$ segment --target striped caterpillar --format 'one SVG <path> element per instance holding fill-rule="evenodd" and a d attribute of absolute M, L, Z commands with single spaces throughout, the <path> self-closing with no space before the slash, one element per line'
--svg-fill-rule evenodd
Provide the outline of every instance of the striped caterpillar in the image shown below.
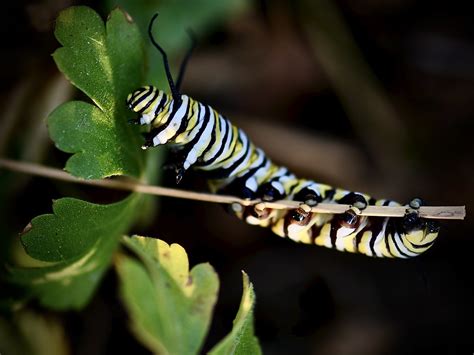
<path fill-rule="evenodd" d="M 179 93 L 180 83 L 190 51 L 183 62 L 176 85 L 171 75 L 166 53 L 153 37 L 152 26 L 157 14 L 150 21 L 148 32 L 153 45 L 161 52 L 170 88 L 171 95 L 151 86 L 145 86 L 131 93 L 127 99 L 128 108 L 140 115 L 133 123 L 152 126 L 150 132 L 145 135 L 144 149 L 169 144 L 173 145 L 178 151 L 175 166 L 177 184 L 186 171 L 191 168 L 202 173 L 208 179 L 211 192 L 232 194 L 245 199 L 260 199 L 264 201 L 287 200 L 301 201 L 300 207 L 293 210 L 281 210 L 266 208 L 260 204 L 246 207 L 235 204 L 231 208 L 237 217 L 250 224 L 271 228 L 275 234 L 299 242 L 318 245 L 343 251 L 362 253 L 368 256 L 406 258 L 418 255 L 430 248 L 439 233 L 438 222 L 423 219 L 418 216 L 418 209 L 421 205 L 421 200 L 417 198 L 411 201 L 403 218 L 359 216 L 359 212 L 368 205 L 387 206 L 400 206 L 396 202 L 389 200 L 376 200 L 367 195 L 336 188 L 309 180 L 298 178 L 285 168 L 275 165 L 262 150 L 254 146 L 245 133 L 211 107 Z M 321 202 L 347 204 L 352 206 L 343 214 L 323 214 L 311 212 L 311 207 Z"/>

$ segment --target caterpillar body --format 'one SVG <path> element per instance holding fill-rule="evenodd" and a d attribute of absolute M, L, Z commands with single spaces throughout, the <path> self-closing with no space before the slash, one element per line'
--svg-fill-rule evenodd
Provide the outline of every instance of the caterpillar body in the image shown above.
<path fill-rule="evenodd" d="M 128 108 L 140 115 L 134 122 L 138 124 L 151 126 L 150 132 L 146 134 L 144 148 L 170 144 L 178 150 L 175 166 L 178 183 L 187 169 L 192 168 L 202 173 L 209 181 L 210 188 L 212 192 L 231 194 L 248 199 L 260 198 L 265 201 L 288 199 L 302 202 L 299 208 L 294 210 L 280 210 L 267 208 L 262 204 L 245 207 L 233 204 L 233 212 L 241 219 L 250 224 L 269 227 L 278 235 L 299 242 L 318 245 L 343 251 L 362 253 L 368 256 L 381 257 L 409 258 L 420 254 L 432 246 L 438 235 L 439 227 L 437 222 L 420 218 L 417 211 L 422 202 L 418 198 L 411 201 L 404 218 L 376 217 L 361 216 L 357 213 L 368 205 L 395 206 L 400 204 L 390 200 L 376 200 L 367 195 L 336 188 L 309 180 L 298 178 L 285 168 L 274 164 L 261 149 L 255 146 L 244 132 L 211 107 L 179 93 L 179 86 L 184 69 L 183 64 L 176 86 L 170 73 L 166 54 L 153 38 L 151 31 L 156 14 L 150 23 L 149 32 L 152 42 L 162 54 L 171 91 L 170 95 L 152 86 L 144 86 L 131 93 L 127 99 Z M 311 207 L 321 202 L 330 202 L 352 205 L 344 214 L 323 214 L 311 212 Z"/>

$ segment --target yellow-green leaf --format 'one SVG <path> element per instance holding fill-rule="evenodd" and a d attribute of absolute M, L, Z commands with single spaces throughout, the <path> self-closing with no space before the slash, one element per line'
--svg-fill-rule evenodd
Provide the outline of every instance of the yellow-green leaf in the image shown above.
<path fill-rule="evenodd" d="M 209 328 L 212 312 L 217 297 L 219 281 L 214 270 L 209 264 L 200 264 L 194 267 L 189 271 L 187 256 L 183 248 L 176 244 L 169 245 L 162 241 L 154 239 L 135 236 L 131 238 L 124 238 L 123 243 L 136 254 L 140 261 L 129 256 L 122 255 L 116 259 L 117 270 L 119 275 L 122 298 L 130 316 L 131 328 L 137 338 L 152 351 L 161 354 L 197 354 L 202 345 Z"/>
<path fill-rule="evenodd" d="M 209 354 L 212 355 L 247 355 L 260 354 L 262 353 L 257 339 L 254 334 L 254 328 L 253 324 L 254 320 L 253 315 L 253 311 L 255 303 L 255 295 L 252 284 L 249 281 L 248 275 L 243 271 L 243 293 L 240 306 L 236 318 L 234 319 L 232 331 L 211 350 Z"/>

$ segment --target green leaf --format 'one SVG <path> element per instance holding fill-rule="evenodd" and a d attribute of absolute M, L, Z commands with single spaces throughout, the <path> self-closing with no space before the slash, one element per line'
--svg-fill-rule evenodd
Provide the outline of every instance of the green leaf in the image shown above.
<path fill-rule="evenodd" d="M 105 26 L 99 15 L 90 8 L 79 6 L 63 10 L 57 20 L 55 34 L 58 40 L 64 46 L 53 52 L 53 57 L 58 67 L 71 82 L 88 96 L 97 106 L 81 102 L 69 102 L 58 107 L 48 118 L 49 133 L 58 148 L 66 152 L 76 154 L 66 163 L 66 170 L 76 176 L 92 179 L 124 174 L 138 177 L 142 173 L 144 154 L 140 149 L 141 143 L 137 128 L 127 123 L 131 113 L 127 110 L 125 103 L 128 94 L 143 84 L 144 72 L 144 51 L 142 39 L 138 29 L 127 14 L 118 9 L 112 11 Z"/>
<path fill-rule="evenodd" d="M 137 338 L 152 351 L 161 354 L 196 354 L 202 346 L 204 338 L 208 330 L 213 308 L 216 302 L 219 282 L 214 269 L 208 264 L 200 264 L 196 266 L 189 272 L 189 263 L 186 253 L 182 247 L 176 244 L 169 245 L 160 240 L 135 236 L 123 239 L 124 244 L 140 258 L 141 262 L 124 254 L 116 258 L 116 264 L 120 280 L 122 297 L 131 319 L 131 328 Z"/>
<path fill-rule="evenodd" d="M 33 219 L 31 223 L 31 229 L 22 236 L 22 242 L 28 254 L 36 259 L 49 262 L 48 266 L 32 268 L 21 268 L 17 267 L 10 269 L 10 279 L 12 283 L 24 286 L 27 290 L 28 295 L 39 299 L 40 303 L 50 308 L 61 310 L 70 308 L 79 309 L 89 301 L 102 276 L 108 267 L 121 235 L 125 233 L 133 220 L 140 201 L 139 195 L 135 194 L 120 202 L 108 205 L 99 205 L 71 198 L 64 198 L 53 202 L 53 214 L 42 215 Z"/>
<path fill-rule="evenodd" d="M 244 355 L 251 354 L 262 354 L 258 340 L 254 335 L 253 316 L 253 311 L 255 303 L 255 295 L 252 284 L 249 281 L 248 275 L 243 271 L 243 293 L 239 310 L 236 317 L 233 322 L 233 330 L 211 350 L 209 354 L 214 355 L 219 355 L 240 354 Z"/>
<path fill-rule="evenodd" d="M 115 175 L 125 175 L 138 176 L 140 172 L 139 164 L 142 158 L 135 154 L 136 147 L 130 147 L 132 140 L 117 129 L 113 122 L 97 107 L 87 103 L 78 101 L 70 101 L 60 106 L 51 113 L 48 120 L 50 137 L 55 141 L 58 148 L 65 152 L 76 153 L 67 162 L 65 169 L 72 174 L 87 179 L 95 179 Z"/>

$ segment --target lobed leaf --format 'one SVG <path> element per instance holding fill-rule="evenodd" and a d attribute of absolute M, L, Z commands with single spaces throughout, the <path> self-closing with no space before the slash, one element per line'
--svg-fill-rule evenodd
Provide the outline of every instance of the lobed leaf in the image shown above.
<path fill-rule="evenodd" d="M 125 104 L 127 95 L 143 83 L 144 73 L 144 51 L 142 39 L 139 30 L 127 14 L 118 9 L 111 12 L 106 24 L 102 20 L 98 14 L 88 7 L 78 6 L 63 10 L 57 20 L 55 34 L 58 40 L 64 46 L 53 52 L 53 57 L 58 67 L 71 82 L 88 96 L 98 107 L 82 102 L 69 102 L 58 107 L 48 118 L 49 133 L 58 148 L 74 155 L 66 164 L 66 170 L 76 176 L 88 179 L 102 178 L 114 175 L 129 175 L 137 177 L 142 173 L 144 155 L 140 149 L 141 144 L 137 128 L 127 123 L 130 115 Z"/>
<path fill-rule="evenodd" d="M 233 330 L 208 353 L 211 355 L 227 355 L 240 354 L 244 355 L 251 354 L 261 354 L 262 352 L 258 340 L 255 336 L 253 322 L 254 322 L 253 311 L 255 303 L 255 295 L 252 284 L 249 281 L 248 275 L 243 271 L 243 293 L 239 309 L 236 317 L 233 322 Z"/>
<path fill-rule="evenodd" d="M 218 290 L 218 278 L 213 268 L 208 264 L 200 264 L 189 270 L 188 258 L 183 248 L 176 244 L 169 245 L 160 240 L 135 236 L 131 238 L 124 238 L 122 242 L 139 257 L 140 261 L 123 254 L 117 260 L 116 265 L 119 277 L 122 297 L 131 319 L 131 328 L 137 338 L 153 352 L 163 354 L 196 354 L 201 347 L 209 327 L 213 308 L 216 302 Z"/>
<path fill-rule="evenodd" d="M 30 268 L 15 267 L 10 269 L 10 278 L 13 283 L 25 286 L 29 297 L 38 298 L 41 304 L 53 309 L 61 310 L 73 308 L 78 309 L 87 304 L 109 264 L 118 243 L 119 237 L 125 233 L 133 219 L 140 200 L 139 196 L 135 194 L 120 202 L 108 205 L 98 205 L 71 198 L 64 198 L 53 202 L 53 214 L 40 215 L 32 220 L 30 229 L 21 238 L 27 253 L 36 259 L 49 262 L 49 266 Z"/>

